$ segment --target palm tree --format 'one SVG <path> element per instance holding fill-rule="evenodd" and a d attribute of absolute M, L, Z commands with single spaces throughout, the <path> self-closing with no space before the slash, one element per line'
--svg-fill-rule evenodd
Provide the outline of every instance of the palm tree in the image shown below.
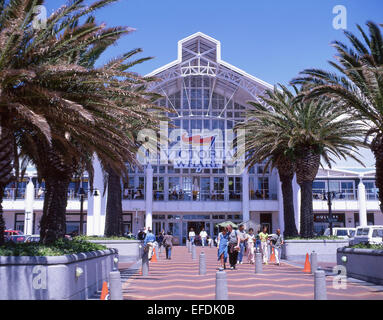
<path fill-rule="evenodd" d="M 296 84 L 304 84 L 311 91 L 304 94 L 307 99 L 324 96 L 337 100 L 337 104 L 347 111 L 354 115 L 364 122 L 369 129 L 366 134 L 366 141 L 371 140 L 369 146 L 375 157 L 376 163 L 376 185 L 379 190 L 383 190 L 383 76 L 383 38 L 381 30 L 375 23 L 370 21 L 366 24 L 370 33 L 368 36 L 358 24 L 357 27 L 361 34 L 362 40 L 349 31 L 345 31 L 345 35 L 352 45 L 350 47 L 339 41 L 335 41 L 331 44 L 337 51 L 336 58 L 337 62 L 329 62 L 340 74 L 317 69 L 307 69 L 300 73 L 302 75 L 292 81 Z M 383 192 L 379 192 L 380 209 L 383 213 Z"/>
<path fill-rule="evenodd" d="M 295 172 L 295 167 L 294 156 L 285 139 L 281 134 L 284 130 L 288 131 L 290 128 L 289 118 L 285 116 L 286 110 L 290 110 L 291 101 L 289 101 L 287 95 L 283 95 L 275 86 L 274 91 L 267 91 L 264 97 L 260 97 L 262 103 L 251 101 L 247 103 L 253 107 L 247 113 L 247 117 L 246 121 L 237 125 L 236 128 L 245 130 L 246 152 L 248 152 L 247 165 L 251 167 L 258 163 L 266 161 L 265 171 L 268 167 L 277 168 L 282 186 L 283 200 L 284 222 L 285 227 L 284 236 L 289 237 L 296 236 L 298 233 L 295 222 L 293 198 L 293 191 L 292 182 Z"/>
<path fill-rule="evenodd" d="M 294 98 L 301 92 L 294 86 L 294 93 L 290 91 L 284 86 L 280 85 L 281 91 L 276 88 L 272 91 L 267 91 L 268 98 L 261 97 L 265 105 L 253 103 L 256 108 L 251 114 L 261 122 L 267 120 L 267 126 L 262 129 L 269 138 L 265 139 L 265 143 L 255 142 L 256 147 L 254 152 L 260 154 L 264 159 L 267 153 L 271 161 L 275 161 L 279 172 L 283 172 L 283 167 L 278 168 L 279 161 L 289 160 L 295 163 L 295 170 L 297 177 L 297 181 L 301 188 L 301 216 L 300 233 L 301 237 L 308 238 L 313 236 L 312 184 L 317 174 L 322 159 L 330 168 L 334 157 L 343 159 L 350 157 L 358 161 L 355 155 L 356 147 L 364 145 L 359 137 L 365 132 L 362 127 L 353 117 L 348 115 L 332 101 L 328 99 L 319 99 L 302 102 Z M 273 151 L 264 153 L 263 149 Z M 275 112 L 267 108 L 273 107 Z"/>
<path fill-rule="evenodd" d="M 113 43 L 114 39 L 129 31 L 125 28 L 106 29 L 104 25 L 97 25 L 91 20 L 80 26 L 75 25 L 81 17 L 116 0 L 101 0 L 88 7 L 82 7 L 83 0 L 72 1 L 55 12 L 48 18 L 46 28 L 41 30 L 32 29 L 33 6 L 44 1 L 19 1 L 1 2 L 0 9 L 0 94 L 1 151 L 0 156 L 0 234 L 3 234 L 4 224 L 1 205 L 4 187 L 11 181 L 17 141 L 38 167 L 39 174 L 47 183 L 47 191 L 44 204 L 43 237 L 47 242 L 63 236 L 65 220 L 66 197 L 69 178 L 80 159 L 87 159 L 89 165 L 89 157 L 84 157 L 84 152 L 95 152 L 107 165 L 119 170 L 126 170 L 124 161 L 133 161 L 135 144 L 125 136 L 128 119 L 144 119 L 149 116 L 148 107 L 150 101 L 140 94 L 125 91 L 130 85 L 141 86 L 147 82 L 138 76 L 126 71 L 130 66 L 130 53 L 112 61 L 101 68 L 93 69 L 83 65 L 90 64 L 99 55 L 101 44 Z M 0 243 L 4 240 L 0 236 Z"/>

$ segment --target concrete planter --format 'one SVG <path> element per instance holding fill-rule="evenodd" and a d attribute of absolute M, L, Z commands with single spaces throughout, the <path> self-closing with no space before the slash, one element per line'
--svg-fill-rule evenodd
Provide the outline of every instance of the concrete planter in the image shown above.
<path fill-rule="evenodd" d="M 383 285 L 383 250 L 364 249 L 354 248 L 339 248 L 337 251 L 337 264 L 346 267 L 347 272 L 347 276 L 358 279 L 374 283 L 381 285 Z M 341 261 L 343 256 L 347 258 L 346 262 Z"/>
<path fill-rule="evenodd" d="M 118 252 L 116 249 L 109 249 L 62 256 L 0 256 L 0 300 L 84 300 L 91 297 L 102 288 L 103 281 L 109 281 L 109 274 L 113 269 L 115 261 L 113 261 Z"/>
<path fill-rule="evenodd" d="M 118 250 L 120 262 L 135 262 L 142 258 L 143 250 L 143 241 L 137 240 L 90 240 L 90 242 L 100 244 L 105 246 L 108 248 L 114 248 Z"/>
<path fill-rule="evenodd" d="M 304 261 L 307 253 L 310 255 L 312 251 L 316 252 L 318 256 L 318 261 L 323 262 L 328 262 L 335 263 L 337 259 L 336 255 L 338 248 L 347 246 L 350 244 L 348 239 L 344 240 L 342 239 L 340 240 L 286 240 L 282 250 L 282 258 L 293 261 Z"/>

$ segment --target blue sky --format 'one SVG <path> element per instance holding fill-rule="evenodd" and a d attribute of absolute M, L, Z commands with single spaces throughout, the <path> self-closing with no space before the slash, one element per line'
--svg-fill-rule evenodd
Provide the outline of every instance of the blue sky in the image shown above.
<path fill-rule="evenodd" d="M 280 82 L 286 84 L 302 70 L 306 68 L 315 67 L 328 69 L 327 61 L 332 59 L 335 52 L 329 43 L 334 40 L 345 40 L 342 31 L 333 29 L 333 6 L 344 5 L 347 10 L 347 30 L 357 33 L 355 23 L 363 25 L 369 20 L 383 24 L 383 0 L 239 0 L 235 1 L 223 0 L 195 0 L 191 1 L 181 0 L 120 0 L 119 2 L 98 11 L 96 17 L 97 21 L 104 22 L 109 26 L 124 25 L 138 29 L 119 41 L 117 45 L 106 52 L 98 63 L 103 63 L 116 56 L 135 48 L 143 48 L 144 52 L 141 56 L 152 56 L 154 59 L 135 67 L 134 71 L 144 75 L 159 67 L 176 59 L 178 40 L 200 31 L 220 41 L 222 45 L 222 59 L 271 84 Z M 65 0 L 47 0 L 48 13 L 63 4 Z M 367 151 L 366 165 L 372 165 L 374 161 Z M 352 161 L 341 165 L 353 165 Z"/>

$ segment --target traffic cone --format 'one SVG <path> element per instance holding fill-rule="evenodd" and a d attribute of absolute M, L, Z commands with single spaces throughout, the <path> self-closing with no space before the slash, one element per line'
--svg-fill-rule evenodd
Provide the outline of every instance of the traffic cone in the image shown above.
<path fill-rule="evenodd" d="M 306 272 L 311 273 L 311 265 L 309 259 L 309 255 L 307 252 L 306 257 L 305 263 L 304 267 L 303 272 Z"/>
<path fill-rule="evenodd" d="M 275 248 L 272 248 L 272 252 L 270 258 L 270 264 L 272 262 L 276 262 L 275 254 L 274 249 Z"/>
<path fill-rule="evenodd" d="M 150 262 L 157 262 L 157 260 L 155 248 L 153 248 L 152 258 L 151 258 Z"/>
<path fill-rule="evenodd" d="M 108 292 L 108 286 L 106 281 L 104 281 L 103 284 L 101 293 L 100 300 L 107 300 Z"/>

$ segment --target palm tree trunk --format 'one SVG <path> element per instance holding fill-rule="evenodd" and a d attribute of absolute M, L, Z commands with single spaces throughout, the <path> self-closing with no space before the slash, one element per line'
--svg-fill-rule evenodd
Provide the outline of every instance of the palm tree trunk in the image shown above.
<path fill-rule="evenodd" d="M 284 219 L 284 227 L 285 225 L 284 236 L 287 237 L 294 237 L 298 235 L 298 233 L 295 222 L 295 216 L 293 198 L 293 193 L 292 178 L 290 175 L 286 176 L 279 173 L 282 186 L 283 201 Z"/>
<path fill-rule="evenodd" d="M 5 222 L 3 216 L 3 210 L 2 203 L 6 186 L 12 181 L 14 177 L 12 173 L 12 162 L 14 159 L 14 152 L 13 135 L 11 130 L 9 129 L 10 125 L 10 118 L 0 114 L 0 245 L 4 244 L 4 238 Z"/>
<path fill-rule="evenodd" d="M 314 217 L 313 210 L 312 189 L 312 185 L 313 181 L 305 181 L 300 184 L 301 188 L 301 215 L 300 230 L 300 234 L 302 238 L 312 238 L 314 235 Z"/>
<path fill-rule="evenodd" d="M 121 180 L 120 176 L 115 173 L 113 169 L 109 168 L 108 170 L 108 186 L 107 205 L 106 210 L 105 233 L 106 236 L 122 236 L 122 197 Z"/>
<path fill-rule="evenodd" d="M 68 191 L 70 180 L 64 180 L 59 177 L 50 177 L 45 180 L 45 185 L 46 187 L 43 210 L 43 214 L 40 223 L 40 236 L 44 244 L 52 243 L 58 239 L 65 237 L 66 229 L 66 209 L 67 205 Z"/>
<path fill-rule="evenodd" d="M 301 188 L 301 213 L 300 232 L 300 236 L 304 238 L 310 238 L 314 236 L 314 221 L 313 208 L 312 185 L 318 172 L 320 164 L 320 153 L 315 151 L 312 146 L 303 146 L 299 151 L 300 157 L 296 161 L 296 165 L 297 181 Z"/>
<path fill-rule="evenodd" d="M 379 189 L 378 196 L 380 209 L 382 213 L 383 211 L 383 135 L 379 134 L 372 142 L 371 145 L 371 149 L 374 154 L 375 158 L 376 173 L 375 182 L 376 187 Z"/>

